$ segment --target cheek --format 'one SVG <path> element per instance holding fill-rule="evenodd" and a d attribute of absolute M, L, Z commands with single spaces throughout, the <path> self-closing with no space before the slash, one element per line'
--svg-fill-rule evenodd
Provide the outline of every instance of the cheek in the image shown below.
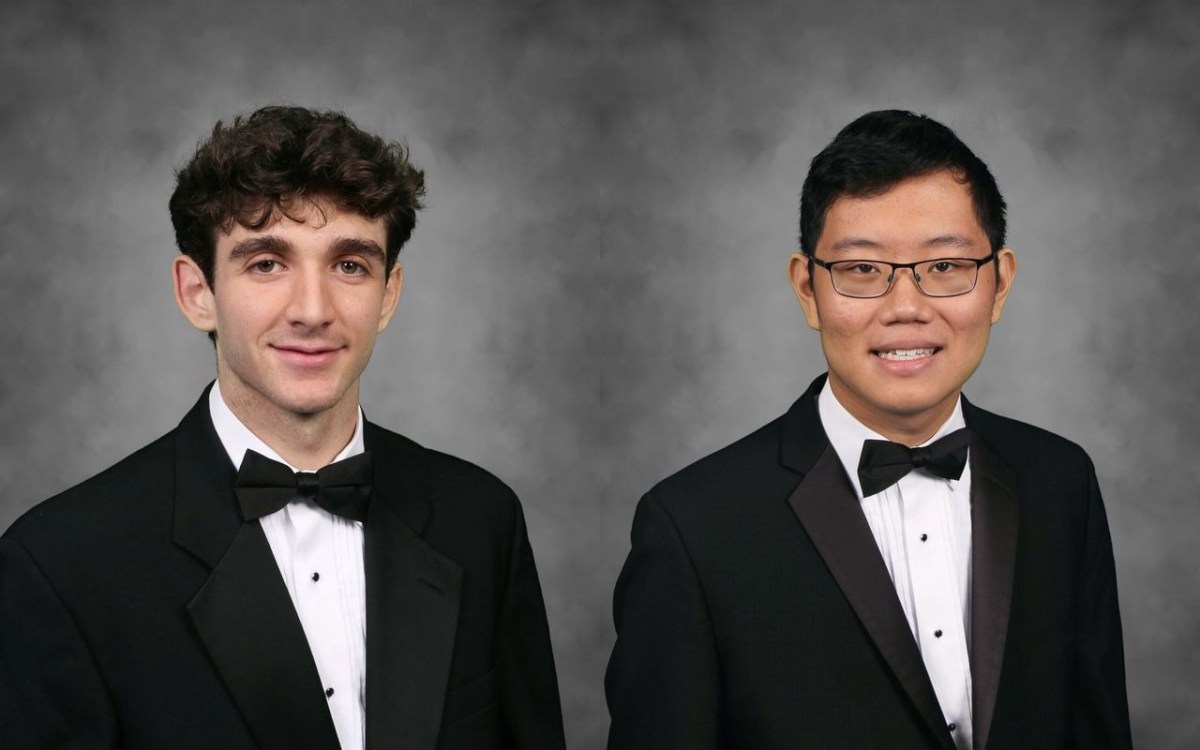
<path fill-rule="evenodd" d="M 827 339 L 827 344 L 841 348 L 851 348 L 856 345 L 856 341 L 863 333 L 869 324 L 869 320 L 864 316 L 844 307 L 833 305 L 822 310 L 822 326 L 823 338 Z"/>
<path fill-rule="evenodd" d="M 960 339 L 974 345 L 981 345 L 986 343 L 991 328 L 991 305 L 985 306 L 975 306 L 956 311 L 952 315 L 947 315 L 947 319 Z"/>
<path fill-rule="evenodd" d="M 271 328 L 270 316 L 263 305 L 247 304 L 247 297 L 241 297 L 236 301 L 227 300 L 218 304 L 216 319 L 218 343 L 230 356 L 253 348 L 255 342 L 260 336 Z"/>
<path fill-rule="evenodd" d="M 374 336 L 377 332 L 381 311 L 381 302 L 377 300 L 361 300 L 345 307 L 343 318 L 351 327 L 365 336 Z"/>
<path fill-rule="evenodd" d="M 226 303 L 218 306 L 217 321 L 219 336 L 230 338 L 239 338 L 249 328 L 253 328 L 253 311 L 245 309 L 244 305 Z"/>

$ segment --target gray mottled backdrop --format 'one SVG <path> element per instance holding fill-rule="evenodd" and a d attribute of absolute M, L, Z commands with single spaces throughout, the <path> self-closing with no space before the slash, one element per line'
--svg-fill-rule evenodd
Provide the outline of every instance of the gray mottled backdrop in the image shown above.
<path fill-rule="evenodd" d="M 1196 367 L 1200 364 L 1200 93 L 1200 8 L 1191 2 L 1069 2 L 1035 10 L 1030 3 L 693 2 L 179 3 L 18 2 L 0 9 L 0 382 L 0 529 L 37 501 L 94 473 L 173 426 L 214 373 L 211 348 L 176 312 L 168 284 L 173 245 L 166 207 L 173 171 L 216 120 L 272 102 L 343 108 L 368 129 L 407 139 L 429 178 L 429 206 L 402 257 L 408 275 L 400 310 L 367 373 L 364 402 L 372 419 L 488 467 L 516 488 L 525 503 L 549 609 L 571 747 L 600 748 L 607 726 L 601 678 L 613 637 L 609 604 L 636 500 L 654 481 L 777 416 L 823 367 L 816 335 L 806 329 L 783 272 L 795 238 L 796 199 L 809 160 L 840 126 L 869 108 L 904 107 L 944 119 L 991 164 L 1010 203 L 1011 243 L 1021 259 L 1020 277 L 987 359 L 967 389 L 977 403 L 1070 436 L 1091 451 L 1107 495 L 1121 589 L 1135 736 L 1142 748 L 1192 748 L 1200 734 L 1200 587 L 1193 550 L 1199 536 Z"/>

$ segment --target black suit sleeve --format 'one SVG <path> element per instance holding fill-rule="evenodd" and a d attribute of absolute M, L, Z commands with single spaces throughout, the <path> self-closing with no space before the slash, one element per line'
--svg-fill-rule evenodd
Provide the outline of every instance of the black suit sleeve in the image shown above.
<path fill-rule="evenodd" d="M 522 749 L 547 749 L 560 750 L 565 747 L 561 707 L 545 607 L 522 512 L 514 497 L 515 515 L 511 552 L 497 632 L 496 675 L 505 722 L 514 747 Z"/>
<path fill-rule="evenodd" d="M 63 747 L 78 749 L 109 748 L 116 746 L 116 720 L 95 662 L 69 611 L 28 551 L 16 541 L 5 537 L 0 540 L 0 747 L 13 749 Z"/>
<path fill-rule="evenodd" d="M 617 582 L 614 599 L 614 619 L 618 637 L 608 667 L 605 684 L 611 722 L 608 746 L 611 750 L 636 750 L 640 748 L 683 748 L 705 750 L 721 746 L 719 719 L 721 708 L 719 668 L 713 634 L 701 585 L 675 523 L 661 504 L 650 493 L 639 502 L 632 528 L 632 549 Z"/>
<path fill-rule="evenodd" d="M 1106 750 L 1110 748 L 1130 748 L 1132 744 L 1127 703 L 1122 634 L 1118 605 L 1115 568 L 1110 534 L 1094 469 L 1089 461 L 1089 494 L 1086 533 L 1083 552 L 1076 626 L 1077 633 L 1069 710 L 1068 739 L 1070 747 L 1089 750 Z"/>

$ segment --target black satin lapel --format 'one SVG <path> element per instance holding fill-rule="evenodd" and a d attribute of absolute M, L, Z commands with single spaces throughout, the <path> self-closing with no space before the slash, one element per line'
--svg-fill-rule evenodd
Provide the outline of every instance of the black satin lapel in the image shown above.
<path fill-rule="evenodd" d="M 976 435 L 970 445 L 972 544 L 971 655 L 974 716 L 974 745 L 977 750 L 984 750 L 993 718 L 1009 621 L 1018 534 L 1018 502 L 1014 472 Z"/>
<path fill-rule="evenodd" d="M 804 394 L 794 403 L 785 416 L 780 443 L 780 460 L 782 465 L 802 475 L 809 473 L 824 452 L 829 443 L 820 419 L 817 400 L 828 376 L 823 373 L 814 380 Z"/>
<path fill-rule="evenodd" d="M 207 581 L 188 606 L 189 615 L 241 714 L 260 746 L 268 750 L 304 748 L 337 750 L 339 743 L 308 643 L 261 526 L 257 522 L 243 523 Z"/>
<path fill-rule="evenodd" d="M 437 742 L 455 642 L 463 575 L 461 567 L 428 545 L 410 523 L 417 523 L 423 528 L 430 511 L 417 479 L 421 468 L 405 455 L 376 461 L 376 479 L 364 535 L 367 602 L 366 749 L 402 748 L 433 750 Z"/>
<path fill-rule="evenodd" d="M 789 503 L 858 617 L 909 697 L 936 737 L 944 744 L 949 738 L 944 719 L 918 648 L 896 595 L 895 589 L 855 494 L 832 447 L 828 447 L 789 498 Z"/>
<path fill-rule="evenodd" d="M 173 540 L 211 568 L 217 565 L 243 523 L 234 492 L 236 472 L 213 427 L 208 406 L 210 385 L 181 422 L 175 433 L 175 505 L 173 523 Z"/>

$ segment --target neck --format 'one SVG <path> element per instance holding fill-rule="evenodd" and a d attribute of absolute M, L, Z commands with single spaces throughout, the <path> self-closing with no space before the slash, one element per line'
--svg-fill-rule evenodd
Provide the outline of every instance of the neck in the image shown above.
<path fill-rule="evenodd" d="M 235 416 L 252 432 L 275 451 L 289 464 L 301 470 L 313 470 L 327 465 L 343 450 L 353 437 L 358 417 L 357 385 L 331 408 L 313 413 L 298 413 L 289 411 L 269 402 L 260 394 L 244 385 L 232 387 L 222 380 L 221 395 Z"/>
<path fill-rule="evenodd" d="M 869 406 L 856 397 L 831 376 L 827 384 L 840 404 L 860 423 L 891 441 L 911 447 L 919 445 L 929 440 L 952 415 L 959 396 L 958 390 L 933 407 L 909 413 L 882 412 Z"/>

